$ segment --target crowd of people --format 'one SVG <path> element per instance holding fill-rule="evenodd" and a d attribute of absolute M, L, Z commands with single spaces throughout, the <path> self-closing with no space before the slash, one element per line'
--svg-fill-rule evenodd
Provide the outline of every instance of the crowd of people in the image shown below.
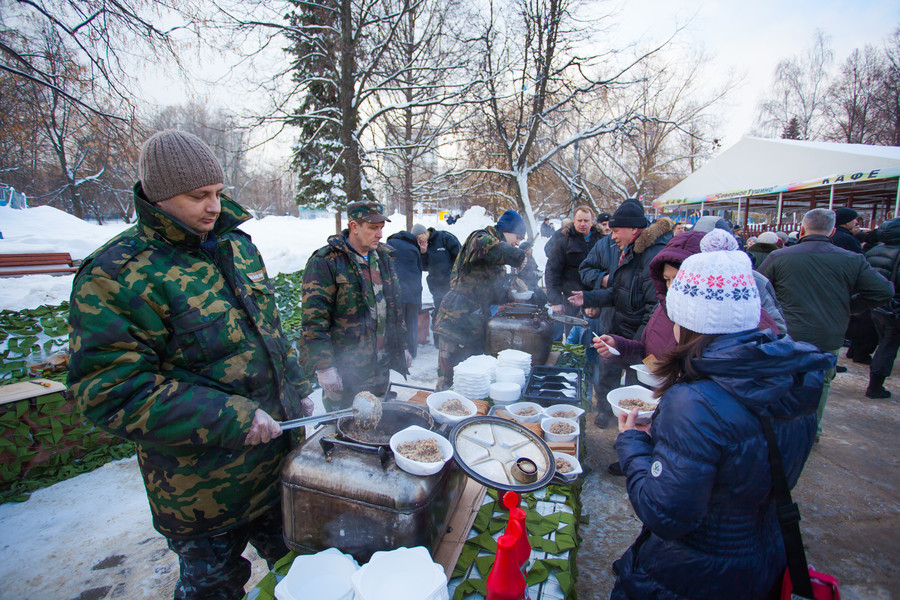
<path fill-rule="evenodd" d="M 729 221 L 705 215 L 690 228 L 664 217 L 651 222 L 639 200 L 627 199 L 610 215 L 581 204 L 557 231 L 546 218 L 539 232 L 548 239 L 543 287 L 522 216 L 509 209 L 491 226 L 472 232 L 462 244 L 449 232 L 416 225 L 381 242 L 387 216 L 380 202 L 357 202 L 347 207 L 348 227 L 311 255 L 303 275 L 301 337 L 294 343 L 283 333 L 271 284 L 258 250 L 238 226 L 251 216 L 224 194 L 224 171 L 207 144 L 191 134 L 169 129 L 155 134 L 142 145 L 133 195 L 139 223 L 103 245 L 83 262 L 74 281 L 70 313 L 70 387 L 83 414 L 98 426 L 135 443 L 154 523 L 180 561 L 175 598 L 242 598 L 251 567 L 241 554 L 249 542 L 271 566 L 288 551 L 282 537 L 279 471 L 292 443 L 278 422 L 311 414 L 313 382 L 322 388 L 326 409 L 345 408 L 363 389 L 384 397 L 390 385 L 390 369 L 406 375 L 418 347 L 423 273 L 434 300 L 434 341 L 438 348 L 437 389 L 450 388 L 455 364 L 485 350 L 487 324 L 494 308 L 513 300 L 512 290 L 531 289 L 534 302 L 590 321 L 579 341 L 587 346 L 598 428 L 608 427 L 613 419 L 604 399 L 606 392 L 635 376 L 628 365 L 644 361 L 663 382 L 654 390 L 659 402 L 651 423 L 638 423 L 636 410 L 618 418 L 617 461 L 607 469 L 626 478 L 629 498 L 645 530 L 617 563 L 613 598 L 769 598 L 786 566 L 772 492 L 767 445 L 760 421 L 771 421 L 790 485 L 795 484 L 819 435 L 831 379 L 852 318 L 869 321 L 875 340 L 853 337 L 853 360 L 871 363 L 867 397 L 883 398 L 900 342 L 900 299 L 894 288 L 900 266 L 900 219 L 891 219 L 858 240 L 857 214 L 850 208 L 809 210 L 796 236 L 769 231 L 745 242 Z"/>

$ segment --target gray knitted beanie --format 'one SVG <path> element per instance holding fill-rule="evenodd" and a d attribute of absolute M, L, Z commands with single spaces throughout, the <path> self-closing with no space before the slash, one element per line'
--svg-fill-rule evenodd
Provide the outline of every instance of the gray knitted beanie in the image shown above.
<path fill-rule="evenodd" d="M 224 182 L 224 172 L 219 162 L 208 145 L 195 135 L 182 131 L 170 129 L 158 132 L 145 141 L 141 149 L 138 165 L 138 175 L 144 192 L 150 202 L 155 203 L 198 188 Z"/>

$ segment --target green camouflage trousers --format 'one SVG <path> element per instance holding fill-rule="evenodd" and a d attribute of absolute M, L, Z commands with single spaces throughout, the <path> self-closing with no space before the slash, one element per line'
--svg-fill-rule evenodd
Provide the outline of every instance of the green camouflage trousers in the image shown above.
<path fill-rule="evenodd" d="M 284 542 L 281 509 L 279 504 L 251 522 L 216 536 L 186 540 L 167 539 L 169 548 L 179 556 L 180 577 L 174 591 L 174 600 L 239 600 L 244 597 L 244 586 L 251 576 L 251 563 L 241 555 L 249 542 L 266 561 L 270 569 L 289 551 Z"/>
<path fill-rule="evenodd" d="M 461 345 L 454 341 L 441 337 L 438 343 L 439 354 L 438 363 L 438 378 L 436 386 L 437 391 L 445 390 L 450 388 L 453 382 L 453 368 L 458 364 L 476 353 L 474 349 L 470 347 Z"/>

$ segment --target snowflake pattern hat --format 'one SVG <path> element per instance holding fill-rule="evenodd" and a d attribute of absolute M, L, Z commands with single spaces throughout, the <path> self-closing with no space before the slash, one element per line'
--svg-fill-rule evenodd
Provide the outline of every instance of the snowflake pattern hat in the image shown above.
<path fill-rule="evenodd" d="M 692 255 L 684 260 L 666 296 L 667 314 L 672 321 L 689 330 L 703 334 L 722 334 L 739 332 L 757 328 L 760 318 L 760 300 L 748 255 L 740 251 L 719 251 Z"/>

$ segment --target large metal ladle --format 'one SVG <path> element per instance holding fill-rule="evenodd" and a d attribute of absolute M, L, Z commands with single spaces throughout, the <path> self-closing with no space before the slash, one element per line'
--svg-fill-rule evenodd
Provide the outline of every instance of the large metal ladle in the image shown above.
<path fill-rule="evenodd" d="M 382 402 L 377 396 L 367 392 L 361 392 L 354 397 L 352 408 L 345 409 L 317 415 L 280 422 L 281 430 L 288 430 L 307 425 L 316 424 L 333 421 L 346 416 L 351 416 L 369 429 L 375 428 L 380 421 L 382 414 Z"/>

